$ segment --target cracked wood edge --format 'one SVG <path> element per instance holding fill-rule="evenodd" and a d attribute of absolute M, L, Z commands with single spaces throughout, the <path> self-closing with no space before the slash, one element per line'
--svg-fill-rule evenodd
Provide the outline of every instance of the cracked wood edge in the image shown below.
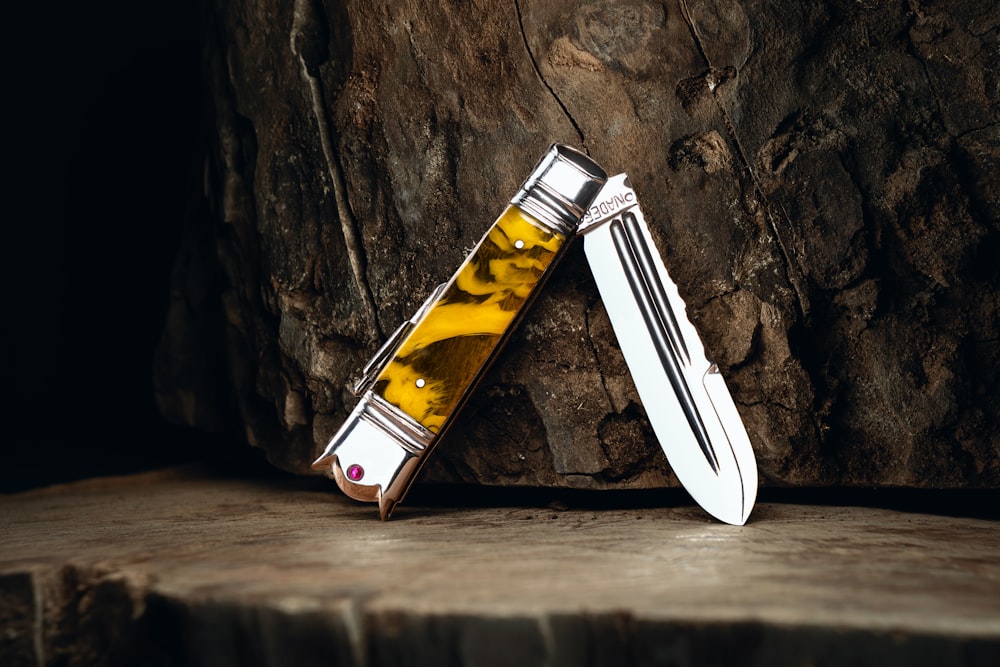
<path fill-rule="evenodd" d="M 646 664 L 635 656 L 670 647 L 690 650 L 690 664 L 710 662 L 715 650 L 738 651 L 749 664 L 807 664 L 830 651 L 849 656 L 938 657 L 925 663 L 954 664 L 942 657 L 995 656 L 1000 649 L 1000 609 L 995 602 L 997 563 L 989 556 L 1000 535 L 991 521 L 852 507 L 765 504 L 749 526 L 738 528 L 709 522 L 695 507 L 590 508 L 547 507 L 410 508 L 398 523 L 372 522 L 366 508 L 298 481 L 224 479 L 190 471 L 173 477 L 156 473 L 84 482 L 0 499 L 0 526 L 11 539 L 0 548 L 0 592 L 15 595 L 13 632 L 27 633 L 17 645 L 40 664 L 106 652 L 156 664 L 231 656 L 236 648 L 281 664 L 301 655 L 348 664 L 399 664 L 395 657 L 420 653 L 430 665 L 457 650 L 466 665 L 496 655 L 531 658 L 526 664 L 580 664 L 586 656 L 616 655 L 626 664 Z"/>

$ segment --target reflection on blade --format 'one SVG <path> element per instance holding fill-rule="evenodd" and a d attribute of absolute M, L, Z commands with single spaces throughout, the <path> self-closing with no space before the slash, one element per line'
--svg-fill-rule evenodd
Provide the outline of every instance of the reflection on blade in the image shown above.
<path fill-rule="evenodd" d="M 638 229 L 635 215 L 628 211 L 611 223 L 611 233 L 618 256 L 647 330 L 657 351 L 660 363 L 679 401 L 700 448 L 714 472 L 718 473 L 718 461 L 707 434 L 704 423 L 681 371 L 681 350 L 688 365 L 690 361 L 674 315 L 670 308 L 662 285 L 656 272 L 652 270 L 652 257 Z"/>
<path fill-rule="evenodd" d="M 718 368 L 707 359 L 699 335 L 687 317 L 685 306 L 657 251 L 627 179 L 623 174 L 610 179 L 581 226 L 587 257 L 626 361 L 651 424 L 675 474 L 696 501 L 713 516 L 730 524 L 744 524 L 756 499 L 757 471 L 753 451 L 740 417 Z"/>

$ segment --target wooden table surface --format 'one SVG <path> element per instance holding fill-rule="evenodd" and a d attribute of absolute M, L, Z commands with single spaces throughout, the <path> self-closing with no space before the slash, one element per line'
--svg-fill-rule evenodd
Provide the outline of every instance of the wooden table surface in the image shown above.
<path fill-rule="evenodd" d="M 391 522 L 379 522 L 375 506 L 355 503 L 320 481 L 224 477 L 196 469 L 181 469 L 60 486 L 0 498 L 0 664 L 456 664 L 880 664 L 1000 664 L 1000 588 L 1000 522 L 871 508 L 759 503 L 746 527 L 722 525 L 690 505 L 607 509 L 554 507 L 481 507 L 403 505 Z"/>

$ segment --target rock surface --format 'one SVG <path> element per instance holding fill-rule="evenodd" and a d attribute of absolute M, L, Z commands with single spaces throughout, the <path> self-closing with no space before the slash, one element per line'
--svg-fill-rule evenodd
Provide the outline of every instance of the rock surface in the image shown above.
<path fill-rule="evenodd" d="M 1000 659 L 1000 525 L 995 521 L 869 508 L 762 503 L 744 528 L 718 524 L 696 507 L 669 504 L 681 494 L 659 490 L 661 504 L 597 510 L 565 505 L 473 508 L 459 495 L 451 506 L 406 506 L 390 522 L 377 521 L 375 509 L 327 492 L 318 480 L 229 478 L 184 470 L 84 482 L 0 498 L 0 662 L 4 665 L 524 665 L 872 665 L 995 665 Z"/>
<path fill-rule="evenodd" d="M 512 0 L 500 3 L 373 1 L 205 2 L 206 53 L 211 125 L 204 212 L 195 218 L 175 277 L 174 302 L 158 360 L 159 403 L 164 414 L 181 423 L 239 430 L 278 467 L 303 473 L 355 403 L 346 388 L 379 344 L 462 260 L 552 140 L 580 145 L 609 170 L 629 172 L 669 268 L 745 419 L 765 484 L 1000 487 L 1000 320 L 998 316 L 1000 195 L 1000 8 L 983 2 L 689 2 Z M 424 478 L 506 486 L 653 487 L 675 483 L 652 435 L 578 246 L 568 256 L 425 473 Z"/>

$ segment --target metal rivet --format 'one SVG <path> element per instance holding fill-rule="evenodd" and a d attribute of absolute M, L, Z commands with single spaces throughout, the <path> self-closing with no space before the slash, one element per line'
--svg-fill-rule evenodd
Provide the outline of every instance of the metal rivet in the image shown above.
<path fill-rule="evenodd" d="M 422 378 L 418 378 L 415 383 L 418 388 L 422 388 L 424 387 L 426 383 L 424 379 Z"/>
<path fill-rule="evenodd" d="M 516 240 L 514 244 L 515 248 L 519 249 L 523 249 L 525 244 L 524 241 L 519 239 L 520 240 Z"/>

